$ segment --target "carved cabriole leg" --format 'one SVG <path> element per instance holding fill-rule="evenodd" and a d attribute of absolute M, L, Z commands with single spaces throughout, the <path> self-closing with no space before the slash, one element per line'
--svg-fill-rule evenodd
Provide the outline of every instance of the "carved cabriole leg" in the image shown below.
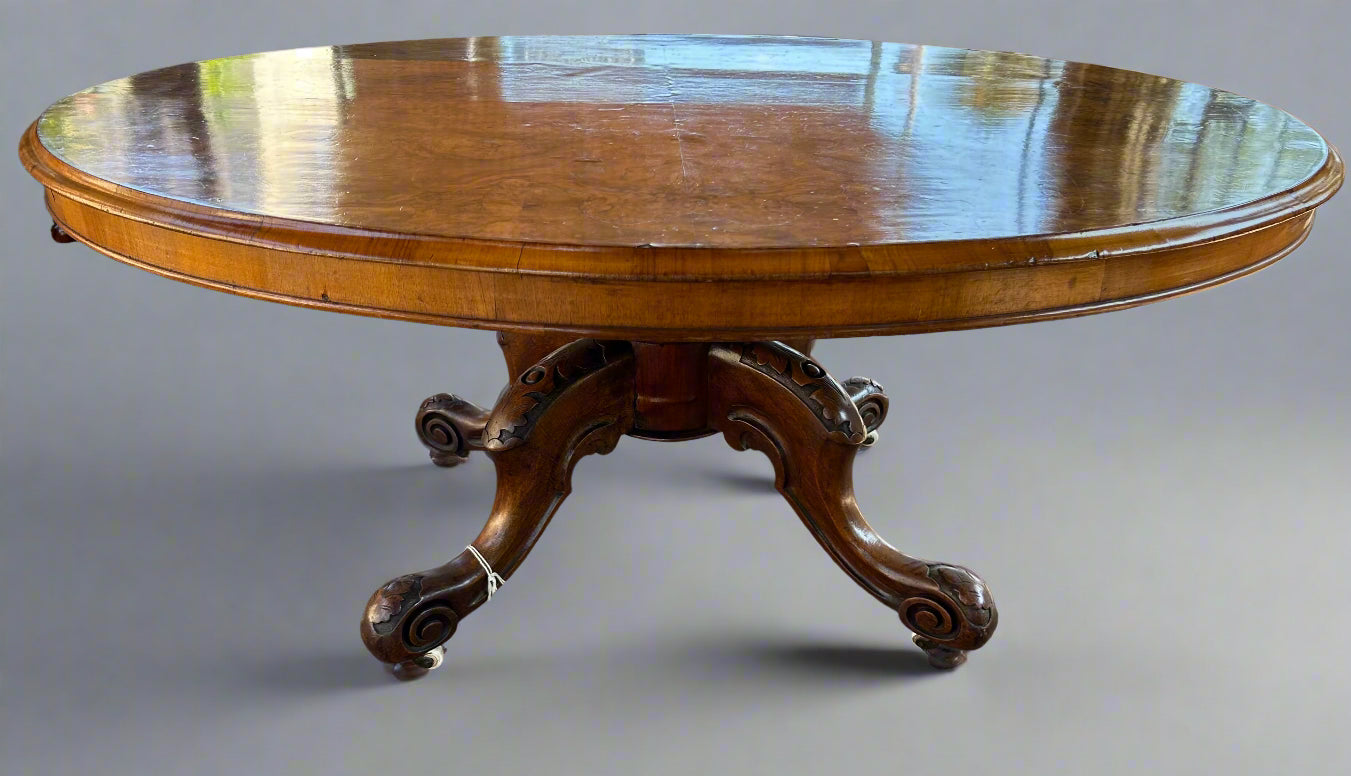
<path fill-rule="evenodd" d="M 436 465 L 449 468 L 465 462 L 470 451 L 483 449 L 481 435 L 491 412 L 453 394 L 441 393 L 427 398 L 420 406 L 415 418 L 415 426 L 419 439 L 428 450 L 430 458 Z M 505 355 L 510 380 L 515 380 L 528 368 L 559 348 L 577 339 L 571 335 L 498 332 L 497 340 Z"/>
<path fill-rule="evenodd" d="M 867 437 L 867 426 L 851 395 L 810 358 L 779 343 L 715 345 L 710 353 L 710 424 L 723 431 L 728 443 L 736 449 L 754 448 L 763 452 L 774 462 L 776 485 L 826 551 L 862 587 L 898 614 L 935 667 L 952 668 L 965 660 L 965 651 L 979 648 L 993 635 L 998 614 L 985 583 L 966 568 L 916 559 L 901 553 L 874 533 L 858 509 L 852 490 L 853 458 Z"/>
<path fill-rule="evenodd" d="M 525 371 L 504 391 L 481 432 L 482 445 L 496 466 L 498 489 L 490 517 L 474 544 L 495 572 L 508 579 L 525 558 L 570 489 L 571 472 L 578 459 L 589 453 L 607 453 L 633 424 L 633 357 L 627 343 L 578 340 L 552 353 Z M 362 638 L 374 656 L 393 666 L 399 678 L 416 678 L 440 662 L 440 646 L 454 633 L 459 621 L 487 601 L 487 574 L 467 549 L 439 568 L 396 578 L 378 590 L 369 601 L 361 625 Z"/>

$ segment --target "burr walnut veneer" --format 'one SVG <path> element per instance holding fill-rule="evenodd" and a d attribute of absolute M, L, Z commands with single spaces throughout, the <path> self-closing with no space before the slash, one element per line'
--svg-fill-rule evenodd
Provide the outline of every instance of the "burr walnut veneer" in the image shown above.
<path fill-rule="evenodd" d="M 734 448 L 760 450 L 773 461 L 777 486 L 831 557 L 867 591 L 896 612 L 935 666 L 953 667 L 992 636 L 998 616 L 987 584 L 962 566 L 907 557 L 871 532 L 852 496 L 852 457 L 875 438 L 889 406 L 881 386 L 863 377 L 839 382 L 809 355 L 813 338 L 941 331 L 1068 317 L 1132 306 L 1218 284 L 1266 266 L 1297 248 L 1342 180 L 1342 159 L 1316 132 L 1285 112 L 1231 93 L 1143 73 L 1014 54 L 862 41 L 774 37 L 634 36 L 467 38 L 300 49 L 194 62 L 111 81 L 57 101 L 24 134 L 19 156 L 45 188 L 54 239 L 82 242 L 122 262 L 209 288 L 314 308 L 498 331 L 512 379 L 490 411 L 447 393 L 433 396 L 418 410 L 415 427 L 435 462 L 448 467 L 481 450 L 496 464 L 499 495 L 474 546 L 435 569 L 398 577 L 375 591 L 360 624 L 370 651 L 408 678 L 437 665 L 460 620 L 487 600 L 491 571 L 510 578 L 570 489 L 571 470 L 581 455 L 608 452 L 625 435 L 673 441 L 721 432 Z"/>

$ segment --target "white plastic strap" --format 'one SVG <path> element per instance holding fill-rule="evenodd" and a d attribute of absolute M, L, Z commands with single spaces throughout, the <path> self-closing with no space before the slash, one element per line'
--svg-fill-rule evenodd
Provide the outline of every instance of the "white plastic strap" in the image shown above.
<path fill-rule="evenodd" d="M 491 601 L 492 596 L 501 586 L 505 584 L 505 579 L 500 575 L 494 571 L 488 562 L 478 549 L 471 544 L 465 547 L 476 559 L 487 575 L 487 589 L 488 601 Z"/>

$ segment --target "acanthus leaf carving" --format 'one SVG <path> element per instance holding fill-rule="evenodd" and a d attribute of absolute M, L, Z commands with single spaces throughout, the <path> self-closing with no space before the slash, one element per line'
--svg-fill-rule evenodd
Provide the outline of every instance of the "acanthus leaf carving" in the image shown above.
<path fill-rule="evenodd" d="M 420 602 L 422 577 L 418 575 L 405 575 L 391 581 L 377 591 L 370 605 L 370 621 L 373 629 L 382 635 L 392 632 L 397 626 L 400 617 L 404 611 Z"/>
<path fill-rule="evenodd" d="M 740 362 L 772 378 L 795 395 L 810 409 L 833 438 L 855 444 L 861 444 L 866 437 L 866 428 L 857 408 L 848 394 L 820 365 L 807 356 L 778 342 L 732 343 L 726 346 L 739 356 Z"/>

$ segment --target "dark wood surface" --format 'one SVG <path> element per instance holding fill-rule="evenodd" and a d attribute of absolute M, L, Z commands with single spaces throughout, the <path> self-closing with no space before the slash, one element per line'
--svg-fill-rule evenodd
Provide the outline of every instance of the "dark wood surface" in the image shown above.
<path fill-rule="evenodd" d="M 511 380 L 490 411 L 450 394 L 433 395 L 417 411 L 416 431 L 438 465 L 453 466 L 478 450 L 495 462 L 499 488 L 489 520 L 470 548 L 435 569 L 399 576 L 375 591 L 361 621 L 362 638 L 374 655 L 411 679 L 440 664 L 444 642 L 521 564 L 570 490 L 574 463 L 585 454 L 609 452 L 625 434 L 673 441 L 721 432 L 734 448 L 762 450 L 774 464 L 777 487 L 824 549 L 850 577 L 897 614 L 936 667 L 953 668 L 992 637 L 999 619 L 987 584 L 965 567 L 909 557 L 879 537 L 863 518 L 851 490 L 854 455 L 873 441 L 889 407 L 883 388 L 865 377 L 838 382 L 809 354 L 814 337 L 956 329 L 1101 312 L 1195 290 L 1259 269 L 1296 248 L 1342 180 L 1342 160 L 1316 132 L 1280 110 L 1231 94 L 1157 76 L 1012 54 L 824 39 L 642 36 L 583 38 L 484 38 L 343 46 L 268 53 L 181 65 L 114 81 L 60 100 L 32 126 L 19 145 L 22 162 L 45 187 L 57 241 L 79 240 L 115 258 L 173 278 L 246 295 L 344 312 L 497 329 Z"/>
<path fill-rule="evenodd" d="M 508 580 L 524 560 L 571 488 L 571 473 L 578 459 L 590 453 L 608 454 L 634 422 L 634 359 L 628 343 L 579 340 L 557 349 L 523 371 L 504 389 L 492 413 L 464 411 L 445 416 L 474 447 L 486 451 L 496 465 L 498 485 L 492 513 L 473 545 L 502 577 Z M 454 634 L 460 620 L 489 600 L 488 574 L 467 548 L 441 567 L 393 579 L 371 595 L 359 628 L 368 649 L 379 659 L 395 667 L 399 678 L 413 679 L 439 664 L 442 644 Z"/>
<path fill-rule="evenodd" d="M 766 454 L 774 465 L 776 486 L 823 548 L 853 580 L 899 616 L 936 668 L 954 668 L 965 661 L 967 651 L 979 648 L 991 638 L 999 620 L 988 586 L 966 567 L 922 560 L 903 554 L 876 533 L 863 516 L 854 497 L 852 478 L 854 457 L 884 416 L 887 400 L 880 385 L 859 377 L 849 381 L 858 389 L 858 401 L 815 360 L 779 342 L 715 345 L 710 352 L 708 420 L 735 450 L 756 449 Z M 882 408 L 870 425 L 865 402 Z"/>
<path fill-rule="evenodd" d="M 864 589 L 897 614 L 936 668 L 955 668 L 992 637 L 999 619 L 989 587 L 966 567 L 909 557 L 885 541 L 870 527 L 855 501 L 852 484 L 853 457 L 873 438 L 886 415 L 888 400 L 881 385 L 864 377 L 838 382 L 807 353 L 779 342 L 707 344 L 659 344 L 584 339 L 565 344 L 519 371 L 489 412 L 446 393 L 429 398 L 417 413 L 419 435 L 438 464 L 458 463 L 473 450 L 490 455 L 498 472 L 498 492 L 488 522 L 472 544 L 496 574 L 510 580 L 570 491 L 572 466 L 586 453 L 609 453 L 624 434 L 672 441 L 721 432 L 732 447 L 765 452 L 774 466 L 776 486 L 831 558 Z M 361 634 L 369 650 L 404 679 L 418 678 L 441 663 L 445 645 L 463 619 L 490 599 L 489 573 L 467 548 L 439 567 L 394 578 L 373 593 L 361 621 Z M 500 340 L 508 359 L 549 345 L 523 334 Z"/>
<path fill-rule="evenodd" d="M 1142 73 L 1021 55 L 879 42 L 761 37 L 629 36 L 433 40 L 289 50 L 178 65 L 106 83 L 58 101 L 34 125 L 20 146 L 25 165 L 48 188 L 48 203 L 63 231 L 119 259 L 189 282 L 284 302 L 357 313 L 504 330 L 550 330 L 657 341 L 702 341 L 928 331 L 1076 315 L 1150 301 L 1236 277 L 1289 253 L 1309 231 L 1313 210 L 1341 185 L 1342 160 L 1315 131 L 1281 110 L 1223 91 Z"/>

